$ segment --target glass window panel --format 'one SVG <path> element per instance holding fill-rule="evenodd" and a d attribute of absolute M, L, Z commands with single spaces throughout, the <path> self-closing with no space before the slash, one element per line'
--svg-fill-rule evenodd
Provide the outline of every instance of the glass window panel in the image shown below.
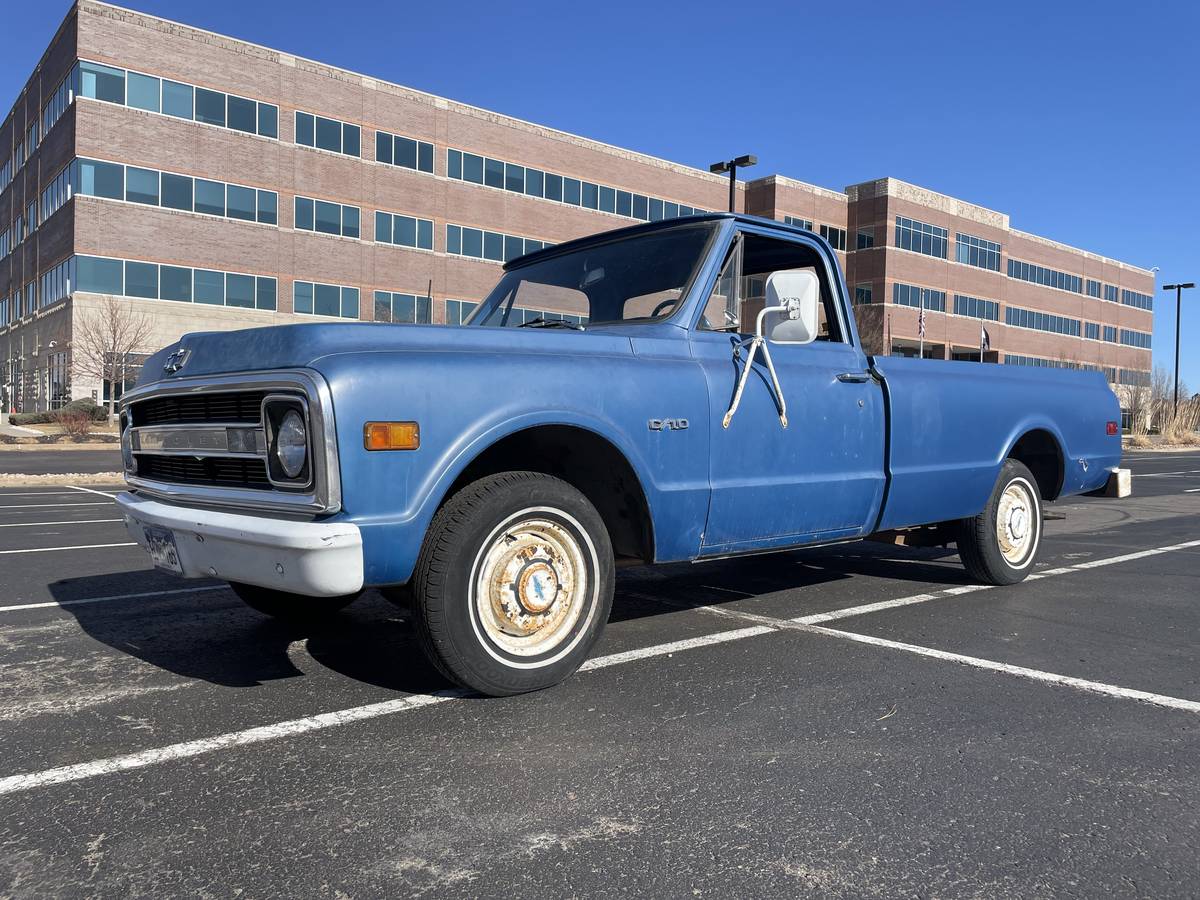
<path fill-rule="evenodd" d="M 451 149 L 447 151 L 447 177 L 460 180 L 463 176 L 462 165 L 462 155 L 461 151 Z"/>
<path fill-rule="evenodd" d="M 192 177 L 163 173 L 161 179 L 161 205 L 168 208 L 189 211 L 193 211 L 193 181 Z"/>
<path fill-rule="evenodd" d="M 259 102 L 257 106 L 257 128 L 258 134 L 265 137 L 278 138 L 278 108 L 273 105 Z"/>
<path fill-rule="evenodd" d="M 431 298 L 427 296 L 416 298 L 416 307 L 415 322 L 426 324 L 431 323 Z"/>
<path fill-rule="evenodd" d="M 298 111 L 296 114 L 296 135 L 295 140 L 297 144 L 311 147 L 315 145 L 315 118 L 310 114 Z"/>
<path fill-rule="evenodd" d="M 585 208 L 594 209 L 598 209 L 599 195 L 599 189 L 597 185 L 585 182 L 582 185 L 582 204 Z"/>
<path fill-rule="evenodd" d="M 277 224 L 278 206 L 278 198 L 276 193 L 272 191 L 257 190 L 257 222 L 273 225 Z"/>
<path fill-rule="evenodd" d="M 121 261 L 79 255 L 76 259 L 77 291 L 119 295 L 123 293 L 123 266 Z"/>
<path fill-rule="evenodd" d="M 664 218 L 677 218 L 680 214 L 680 209 L 678 203 L 668 202 L 664 202 Z"/>
<path fill-rule="evenodd" d="M 394 216 L 394 231 L 395 243 L 403 246 L 412 247 L 416 246 L 416 219 L 406 216 Z"/>
<path fill-rule="evenodd" d="M 649 217 L 651 221 L 659 221 L 663 219 L 664 215 L 664 209 L 663 200 L 652 198 L 649 201 Z"/>
<path fill-rule="evenodd" d="M 341 316 L 344 318 L 352 318 L 357 319 L 359 314 L 359 292 L 357 288 L 341 287 Z"/>
<path fill-rule="evenodd" d="M 341 204 L 318 200 L 315 203 L 315 230 L 320 233 L 341 235 Z"/>
<path fill-rule="evenodd" d="M 390 214 L 376 210 L 375 217 L 375 225 L 374 238 L 376 242 L 392 243 L 392 226 Z"/>
<path fill-rule="evenodd" d="M 294 228 L 304 230 L 314 230 L 314 201 L 308 198 L 295 197 L 294 220 Z"/>
<path fill-rule="evenodd" d="M 415 312 L 415 296 L 408 294 L 401 294 L 397 293 L 392 295 L 393 303 L 393 321 L 401 323 L 413 323 L 416 321 Z"/>
<path fill-rule="evenodd" d="M 462 251 L 461 234 L 461 228 L 456 225 L 447 225 L 446 232 L 446 252 L 452 254 L 460 254 Z"/>
<path fill-rule="evenodd" d="M 263 310 L 277 310 L 277 283 L 275 278 L 271 277 L 259 276 L 256 280 L 256 308 Z"/>
<path fill-rule="evenodd" d="M 195 302 L 216 305 L 224 305 L 225 272 L 197 269 L 194 272 L 194 280 L 193 297 Z"/>
<path fill-rule="evenodd" d="M 256 101 L 229 95 L 227 99 L 227 124 L 229 128 L 252 134 L 257 132 L 257 106 Z"/>
<path fill-rule="evenodd" d="M 419 143 L 418 168 L 422 172 L 433 173 L 433 144 L 426 142 Z"/>
<path fill-rule="evenodd" d="M 500 188 L 504 187 L 504 163 L 498 160 L 490 159 L 485 159 L 484 182 L 488 186 Z"/>
<path fill-rule="evenodd" d="M 376 131 L 376 161 L 382 162 L 388 164 L 392 164 L 393 160 L 393 139 L 391 135 L 385 132 L 380 131 Z"/>
<path fill-rule="evenodd" d="M 525 170 L 523 166 L 511 164 L 506 164 L 505 169 L 505 188 L 510 191 L 520 193 L 524 193 L 524 182 Z"/>
<path fill-rule="evenodd" d="M 617 214 L 629 217 L 632 215 L 632 196 L 630 192 L 622 191 L 617 190 L 616 209 Z"/>
<path fill-rule="evenodd" d="M 616 191 L 611 187 L 601 186 L 599 189 L 599 210 L 607 212 L 615 212 Z"/>
<path fill-rule="evenodd" d="M 347 155 L 358 157 L 360 156 L 360 151 L 361 131 L 359 126 L 350 124 L 343 124 L 343 135 L 342 152 Z"/>
<path fill-rule="evenodd" d="M 227 188 L 227 217 L 248 221 L 255 221 L 257 201 L 255 189 L 230 184 Z"/>
<path fill-rule="evenodd" d="M 391 296 L 388 292 L 378 291 L 374 291 L 374 321 L 378 322 L 389 323 L 392 321 L 391 305 Z"/>
<path fill-rule="evenodd" d="M 505 235 L 503 241 L 504 245 L 503 250 L 503 258 L 505 262 L 511 261 L 524 253 L 524 242 L 522 238 L 509 235 Z"/>
<path fill-rule="evenodd" d="M 79 166 L 80 178 L 79 190 L 81 194 L 119 200 L 124 199 L 124 167 L 116 164 L 87 160 L 80 160 Z"/>
<path fill-rule="evenodd" d="M 573 205 L 580 205 L 581 201 L 581 183 L 578 179 L 570 178 L 564 178 L 563 187 L 563 202 Z"/>
<path fill-rule="evenodd" d="M 229 273 L 226 277 L 226 306 L 253 309 L 255 304 L 255 288 L 253 276 Z"/>
<path fill-rule="evenodd" d="M 194 188 L 195 194 L 195 212 L 221 216 L 225 216 L 225 183 L 210 181 L 202 179 L 196 179 Z"/>
<path fill-rule="evenodd" d="M 360 237 L 360 209 L 357 207 L 347 205 L 342 207 L 342 233 L 344 236 L 356 239 Z"/>
<path fill-rule="evenodd" d="M 165 300 L 190 302 L 192 298 L 192 272 L 190 268 L 162 265 L 160 269 L 160 298 Z"/>
<path fill-rule="evenodd" d="M 417 142 L 401 136 L 395 136 L 394 141 L 394 165 L 415 169 L 417 165 Z"/>
<path fill-rule="evenodd" d="M 201 122 L 221 126 L 226 125 L 226 94 L 197 87 L 195 91 L 195 120 Z"/>
<path fill-rule="evenodd" d="M 545 190 L 544 195 L 546 199 L 562 202 L 562 176 L 551 173 L 545 173 Z"/>
<path fill-rule="evenodd" d="M 319 315 L 334 316 L 339 316 L 341 305 L 340 288 L 334 285 L 316 284 L 314 294 L 314 312 Z"/>
<path fill-rule="evenodd" d="M 649 220 L 649 198 L 642 195 L 635 194 L 633 197 L 633 217 L 643 220 Z"/>
<path fill-rule="evenodd" d="M 530 168 L 526 168 L 525 193 L 530 196 L 541 197 L 544 195 L 544 173 L 540 170 Z"/>
<path fill-rule="evenodd" d="M 483 233 L 480 229 L 470 228 L 462 228 L 462 255 L 467 256 L 481 258 L 483 257 Z"/>
<path fill-rule="evenodd" d="M 80 62 L 81 83 L 80 92 L 83 96 L 115 103 L 125 103 L 125 72 L 122 70 L 88 62 Z"/>
<path fill-rule="evenodd" d="M 293 283 L 294 300 L 293 307 L 294 311 L 298 313 L 313 313 L 314 284 L 308 282 L 302 282 L 298 281 Z"/>
<path fill-rule="evenodd" d="M 484 179 L 483 172 L 484 162 L 483 158 L 474 154 L 464 153 L 462 162 L 463 168 L 463 180 L 478 184 L 482 184 Z"/>
<path fill-rule="evenodd" d="M 503 235 L 493 232 L 484 232 L 484 257 L 489 260 L 500 261 L 503 259 Z"/>
<path fill-rule="evenodd" d="M 417 219 L 417 245 L 419 249 L 433 250 L 433 224 L 431 220 Z"/>
<path fill-rule="evenodd" d="M 156 299 L 158 295 L 158 266 L 150 263 L 127 261 L 125 265 L 125 296 Z"/>
<path fill-rule="evenodd" d="M 127 104 L 132 107 L 154 112 L 160 112 L 160 79 L 135 73 L 130 71 L 127 75 Z"/>
<path fill-rule="evenodd" d="M 126 170 L 126 199 L 131 202 L 157 206 L 159 202 L 159 173 L 153 170 L 143 169 L 130 166 Z"/>
<path fill-rule="evenodd" d="M 524 253 L 531 253 L 541 249 L 545 246 L 543 242 L 531 239 L 526 239 L 524 243 Z"/>
<path fill-rule="evenodd" d="M 193 90 L 192 86 L 163 79 L 162 86 L 162 113 L 189 120 L 193 120 Z"/>
<path fill-rule="evenodd" d="M 322 117 L 316 117 L 315 138 L 315 147 L 334 152 L 341 152 L 342 146 L 342 123 Z"/>

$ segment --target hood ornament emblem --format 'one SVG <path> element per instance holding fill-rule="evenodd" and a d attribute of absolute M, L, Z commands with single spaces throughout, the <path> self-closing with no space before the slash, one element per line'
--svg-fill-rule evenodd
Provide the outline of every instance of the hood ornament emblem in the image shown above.
<path fill-rule="evenodd" d="M 186 364 L 190 356 L 190 349 L 180 349 L 170 354 L 166 359 L 163 366 L 163 370 L 168 374 L 174 374 L 183 368 Z"/>

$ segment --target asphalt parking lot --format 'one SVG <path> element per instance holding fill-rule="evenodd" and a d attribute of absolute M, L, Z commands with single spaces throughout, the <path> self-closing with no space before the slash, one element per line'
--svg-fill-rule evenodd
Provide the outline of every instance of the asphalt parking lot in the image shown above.
<path fill-rule="evenodd" d="M 0 895 L 9 896 L 713 896 L 1196 896 L 1200 883 L 1200 453 L 1132 455 L 1134 498 L 1055 503 L 1036 577 L 1011 589 L 970 586 L 953 552 L 868 545 L 621 572 L 612 623 L 586 669 L 557 689 L 508 700 L 481 700 L 449 689 L 423 661 L 402 614 L 373 593 L 364 596 L 332 626 L 311 632 L 263 619 L 217 584 L 179 581 L 154 571 L 125 534 L 109 496 L 64 486 L 0 491 Z"/>

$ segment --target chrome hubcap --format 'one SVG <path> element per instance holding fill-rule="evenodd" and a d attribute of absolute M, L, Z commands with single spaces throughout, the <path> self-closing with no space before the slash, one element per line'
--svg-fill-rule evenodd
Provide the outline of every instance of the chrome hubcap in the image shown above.
<path fill-rule="evenodd" d="M 1019 566 L 1026 562 L 1035 547 L 1036 525 L 1032 518 L 1036 515 L 1037 506 L 1030 489 L 1024 482 L 1014 481 L 1007 486 L 1001 496 L 997 511 L 996 528 L 998 546 L 1005 559 L 1010 565 Z"/>
<path fill-rule="evenodd" d="M 582 549 L 571 532 L 557 522 L 538 517 L 516 521 L 498 532 L 483 549 L 475 586 L 475 605 L 479 620 L 488 638 L 501 648 L 515 655 L 530 656 L 542 654 L 552 650 L 570 635 L 586 605 L 583 599 L 588 592 L 587 569 Z"/>

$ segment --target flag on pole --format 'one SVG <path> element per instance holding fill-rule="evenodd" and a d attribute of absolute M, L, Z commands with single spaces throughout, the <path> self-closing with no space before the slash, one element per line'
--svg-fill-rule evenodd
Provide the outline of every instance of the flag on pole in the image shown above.
<path fill-rule="evenodd" d="M 985 327 L 981 322 L 980 351 L 982 353 L 990 350 L 990 337 Z"/>
<path fill-rule="evenodd" d="M 918 326 L 919 337 L 924 339 L 926 335 L 926 330 L 925 311 L 923 307 L 922 308 L 919 315 Z"/>

